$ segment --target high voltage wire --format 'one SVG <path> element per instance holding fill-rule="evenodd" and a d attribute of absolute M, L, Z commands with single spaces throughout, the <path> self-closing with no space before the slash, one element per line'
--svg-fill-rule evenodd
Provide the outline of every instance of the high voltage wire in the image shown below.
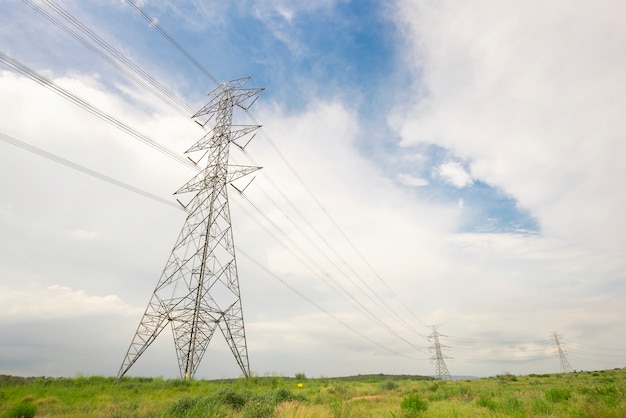
<path fill-rule="evenodd" d="M 27 143 L 19 140 L 0 132 L 0 140 L 18 147 L 30 152 L 67 167 L 108 183 L 156 201 L 160 203 L 180 209 L 180 205 L 149 192 L 113 178 L 63 158 Z"/>
<path fill-rule="evenodd" d="M 386 288 L 394 294 L 394 295 L 412 315 L 417 319 L 423 324 L 425 325 L 425 323 L 418 318 L 402 301 L 393 291 L 384 280 L 373 268 L 369 263 L 368 261 L 356 247 L 354 244 L 347 236 L 343 231 L 326 210 L 321 204 L 319 201 L 311 192 L 302 181 L 297 174 L 289 164 L 287 160 L 285 158 L 280 152 L 271 140 L 269 137 L 268 140 L 270 144 L 275 150 L 282 159 L 286 162 L 288 167 L 293 173 L 298 180 L 302 185 L 306 191 L 310 194 L 313 199 L 318 205 L 331 221 L 336 227 L 339 231 L 344 237 L 348 243 L 362 259 L 367 266 L 373 271 L 380 281 L 384 284 Z M 486 340 L 463 338 L 452 338 L 450 339 L 471 342 L 486 342 L 490 341 L 497 344 L 509 344 L 514 342 L 512 342 L 502 341 L 498 342 L 490 340 Z M 149 15 L 143 13 L 136 3 L 132 2 L 131 0 L 127 0 L 127 2 L 137 10 L 146 18 L 154 27 L 155 21 L 150 19 Z M 163 33 L 163 29 L 159 27 L 160 29 L 156 28 L 167 38 L 166 39 L 173 41 L 175 46 L 178 45 L 175 40 L 167 35 L 167 36 Z M 189 58 L 194 59 L 186 51 L 182 50 L 177 47 L 181 52 Z M 212 81 L 217 84 L 217 82 L 213 76 L 210 73 L 206 72 L 209 74 L 206 74 L 211 80 Z M 194 66 L 195 64 L 202 71 L 201 65 L 194 60 L 195 62 Z M 44 0 L 49 5 L 53 4 L 55 3 L 47 0 Z M 26 3 L 31 4 L 29 0 L 24 0 Z M 28 76 L 28 74 L 23 73 L 21 70 L 16 68 L 19 71 Z M 125 187 L 121 184 L 125 184 L 120 182 L 120 187 Z M 119 70 L 125 73 L 124 74 L 128 76 L 123 70 Z M 4 60 L 4 58 L 0 56 L 0 59 Z M 170 97 L 170 100 L 174 100 L 174 98 Z M 103 177 L 101 180 L 107 181 Z M 146 88 L 145 85 L 142 85 L 143 88 Z M 0 138 L 7 142 L 4 138 Z M 173 206 L 177 206 L 174 204 L 170 205 Z M 186 163 L 187 163 L 187 161 L 183 159 Z M 323 238 L 321 240 L 325 241 Z M 49 88 L 51 87 L 45 86 Z M 291 204 L 290 200 L 289 203 Z M 281 279 L 278 280 L 282 281 Z M 4 62 L 7 63 L 7 61 Z M 162 200 L 165 201 L 165 199 Z M 85 169 L 88 170 L 90 169 Z M 84 173 L 87 174 L 89 173 Z M 145 196 L 148 197 L 150 196 Z M 524 342 L 527 343 L 529 342 Z"/>
<path fill-rule="evenodd" d="M 395 293 L 378 273 L 372 267 L 367 260 L 323 206 L 298 175 L 268 136 L 268 140 L 270 144 L 287 165 L 294 175 L 313 199 L 318 205 L 348 243 L 375 275 L 385 286 L 418 321 L 426 325 L 421 319 L 417 317 Z M 157 25 L 155 20 L 153 19 L 135 3 L 130 0 L 126 1 L 145 17 L 152 26 L 153 26 L 181 52 L 189 59 L 206 75 L 217 85 L 217 80 L 203 67 L 166 32 L 161 27 Z M 60 13 L 63 14 L 62 9 L 50 0 L 43 0 Z M 379 297 L 365 282 L 362 283 L 374 294 Z M 67 20 L 75 20 L 71 15 L 66 15 Z M 459 339 L 467 341 L 480 341 L 476 339 Z M 178 100 L 174 95 L 168 97 L 171 100 Z M 32 3 L 28 0 L 23 0 L 28 4 L 32 6 Z M 87 45 L 84 45 L 95 53 L 99 54 Z M 127 71 L 121 70 L 125 75 L 130 76 Z M 144 84 L 140 84 L 143 88 L 147 88 Z M 186 107 L 188 107 L 184 102 L 180 102 Z M 323 242 L 327 243 L 325 239 L 321 237 Z M 135 71 L 141 70 L 138 66 Z M 382 298 L 381 301 L 387 305 Z M 424 336 L 416 331 L 415 332 L 422 336 Z M 499 342 L 504 344 L 508 342 Z M 392 310 L 393 314 L 397 314 Z M 287 201 L 292 204 L 290 200 Z M 333 251 L 335 249 L 330 247 Z M 282 193 L 278 188 L 277 190 Z M 301 213 L 298 214 L 302 217 Z M 398 316 L 402 321 L 402 318 Z M 291 205 L 296 209 L 295 206 Z M 80 24 L 80 22 L 75 23 Z"/>
<path fill-rule="evenodd" d="M 267 134 L 263 132 L 271 146 L 278 154 L 306 191 L 313 199 L 316 204 L 320 207 L 322 211 L 341 235 L 379 280 L 401 303 L 406 310 L 415 318 L 425 326 L 427 326 L 396 294 L 380 275 L 374 269 L 367 259 L 356 246 L 335 220 L 324 207 L 319 200 L 308 187 L 271 140 Z M 168 33 L 143 9 L 132 0 L 125 1 L 141 14 L 150 24 L 185 56 L 191 62 L 214 83 L 218 85 L 218 82 L 208 70 L 201 64 Z M 392 309 L 382 299 L 381 297 L 370 288 L 369 290 L 374 294 L 386 305 L 388 309 Z M 419 335 L 425 338 L 424 334 L 414 331 Z M 370 287 L 364 281 L 365 286 Z"/>
<path fill-rule="evenodd" d="M 156 19 L 152 18 L 145 10 L 140 7 L 132 0 L 126 0 L 136 10 L 169 41 L 187 58 L 216 84 L 218 83 L 214 76 L 192 56 L 170 35 L 156 23 Z M 321 205 L 319 201 L 305 184 L 276 148 L 268 137 L 269 142 L 272 145 L 287 164 L 290 169 L 305 189 L 314 199 L 320 206 L 338 229 L 339 227 L 337 224 Z M 363 282 L 370 292 L 380 300 L 390 309 L 391 309 L 382 298 L 367 285 L 367 283 Z M 349 242 L 356 251 L 356 248 L 354 245 L 340 229 L 342 234 Z M 358 276 L 350 266 L 349 264 L 345 263 L 357 277 Z M 334 251 L 337 256 L 338 254 L 332 246 L 328 246 Z M 319 247 L 317 247 L 319 252 L 323 253 Z M 321 237 L 323 241 L 327 244 L 327 241 Z M 364 259 L 365 259 L 361 253 L 358 254 Z M 335 264 L 336 268 L 339 269 L 339 265 Z M 423 334 L 418 333 L 418 335 L 424 337 Z M 288 198 L 287 200 L 291 205 L 291 202 Z M 276 208 L 280 206 L 275 204 Z M 366 294 L 368 298 L 372 297 Z M 344 272 L 344 276 L 348 276 Z M 318 231 L 314 228 L 313 228 L 316 232 Z M 297 212 L 301 215 L 301 212 Z M 371 268 L 371 265 L 367 265 Z M 308 236 L 304 235 L 309 239 Z"/>
<path fill-rule="evenodd" d="M 218 80 L 201 64 L 181 45 L 164 29 L 158 24 L 157 20 L 153 18 L 133 0 L 126 0 L 126 2 L 134 8 L 137 12 L 141 14 L 148 23 L 153 27 L 166 39 L 182 54 L 200 70 L 204 74 L 216 85 L 219 85 Z"/>
<path fill-rule="evenodd" d="M 273 143 L 267 134 L 263 131 L 270 144 L 285 163 L 303 187 L 321 209 L 337 230 L 370 270 L 378 279 L 394 296 L 412 316 L 425 326 L 427 326 L 404 302 L 391 288 L 382 277 L 371 265 L 360 251 L 330 214 L 326 210 L 319 200 L 306 185 L 301 178 L 278 149 Z M 147 20 L 149 24 L 153 27 L 163 36 L 192 63 L 212 81 L 216 84 L 219 84 L 216 78 L 203 66 L 183 47 L 168 33 L 157 23 L 157 20 L 152 17 L 133 0 L 125 0 L 129 4 Z M 393 312 L 400 321 L 405 322 L 386 302 L 363 281 L 363 284 L 392 312 Z M 426 338 L 425 335 L 413 329 L 421 337 Z M 346 264 L 350 268 L 350 264 Z"/>
<path fill-rule="evenodd" d="M 323 211 L 324 213 L 346 241 L 366 265 L 375 275 L 384 286 L 394 295 L 413 316 L 415 318 L 425 326 L 427 326 L 427 324 L 414 314 L 404 302 L 397 295 L 383 278 L 377 272 L 362 253 L 334 219 L 323 206 L 319 200 L 315 196 L 308 187 L 305 186 L 302 180 L 299 176 L 295 176 L 298 180 L 313 199 Z M 267 139 L 270 144 L 288 166 L 291 171 L 295 174 L 295 171 L 275 145 L 271 139 L 266 135 Z"/>
<path fill-rule="evenodd" d="M 123 59 L 125 64 L 141 74 L 147 81 L 154 84 L 156 81 L 150 77 L 138 67 L 124 57 L 84 25 L 82 24 L 69 13 L 50 0 L 45 0 L 47 4 L 56 10 L 60 14 L 70 21 L 90 37 L 112 54 L 118 59 Z M 104 59 L 127 76 L 137 82 L 142 87 L 147 88 L 146 84 L 141 82 L 129 72 L 120 66 L 113 60 L 110 59 L 91 44 L 83 38 L 77 35 L 40 8 L 35 5 L 28 0 L 23 0 L 28 4 L 76 39 L 97 55 Z M 411 328 L 405 320 L 396 313 L 389 306 L 373 289 L 357 275 L 348 263 L 344 262 L 355 276 L 362 281 L 362 282 L 368 289 L 375 296 L 403 323 Z M 361 307 L 361 309 L 366 309 L 367 315 L 375 322 L 379 323 L 386 329 L 396 334 L 393 330 L 385 324 L 375 315 L 357 301 L 357 302 Z M 330 216 L 315 197 L 310 190 L 299 177 L 290 165 L 289 167 L 307 191 L 322 208 L 325 213 Z M 329 245 L 330 249 L 343 260 L 333 247 Z M 171 99 L 177 99 L 170 92 L 167 96 Z M 368 293 L 362 293 L 373 301 L 372 297 Z M 149 16 L 144 11 L 140 11 L 144 17 Z M 321 240 L 328 245 L 327 241 L 322 237 L 320 236 Z M 334 262 L 335 267 L 341 271 L 340 267 Z M 345 272 L 341 272 L 345 277 L 349 278 Z M 355 285 L 355 287 L 363 292 L 363 291 L 360 287 Z M 338 226 L 331 217 L 331 219 L 337 228 Z M 423 335 L 415 330 L 417 334 L 423 337 Z M 174 39 L 168 35 L 167 39 Z M 275 147 L 273 143 L 270 139 L 271 145 Z M 323 252 L 318 246 L 318 251 Z M 284 193 L 278 189 L 281 193 L 284 197 Z M 293 205 L 289 199 L 288 201 L 293 207 Z M 134 3 L 133 7 L 138 8 Z M 406 341 L 401 337 L 398 334 L 398 337 Z M 184 54 L 188 57 L 188 52 Z M 342 230 L 342 235 L 346 237 Z M 354 248 L 354 243 L 350 243 Z M 157 84 L 157 87 L 163 87 Z M 276 207 L 280 207 L 274 203 Z M 280 156 L 284 159 L 281 153 Z M 364 258 L 361 253 L 360 256 Z M 307 220 L 306 222 L 311 225 Z M 309 239 L 308 236 L 304 235 Z"/>
<path fill-rule="evenodd" d="M 154 194 L 115 179 L 56 155 L 0 132 L 0 140 L 82 173 L 115 186 L 119 187 L 155 201 L 175 208 L 179 210 L 183 210 L 181 206 Z M 371 342 L 375 345 L 389 352 L 412 360 L 416 359 L 391 349 L 372 339 L 331 313 L 262 265 L 250 255 L 240 248 L 236 248 L 238 251 L 273 278 L 301 297 L 313 306 L 349 330 Z M 584 355 L 597 355 L 597 352 L 568 347 L 570 357 L 583 361 L 598 361 L 597 357 L 590 359 Z M 549 356 L 526 358 L 516 358 L 514 362 L 531 362 L 548 359 L 554 356 Z M 481 359 L 481 362 L 501 363 L 512 361 L 509 359 Z M 486 348 L 472 349 L 456 347 L 457 350 L 478 352 L 492 349 Z M 475 362 L 476 358 L 470 359 L 455 357 L 454 361 L 465 362 Z M 614 354 L 601 354 L 605 357 L 612 357 L 616 359 L 622 359 L 624 355 Z M 525 349 L 521 353 L 541 351 L 545 349 Z M 626 351 L 622 349 L 601 348 L 602 350 L 617 351 Z M 616 360 L 607 359 L 602 363 L 613 364 Z M 510 344 L 512 341 L 498 341 L 502 344 Z M 594 347 L 583 343 L 576 343 L 583 346 Z M 482 341 L 497 342 L 493 340 L 480 340 Z M 547 343 L 546 339 L 537 341 Z M 418 347 L 414 347 L 419 351 L 424 352 Z M 461 337 L 456 339 L 463 340 Z"/>
<path fill-rule="evenodd" d="M 121 121 L 117 118 L 103 111 L 67 90 L 57 85 L 52 81 L 38 74 L 34 71 L 0 51 L 0 60 L 10 67 L 14 69 L 45 87 L 84 109 L 103 120 L 144 143 L 154 148 L 187 167 L 191 167 L 197 170 L 197 166 L 189 160 L 182 157 L 175 152 L 160 144 L 151 138 Z"/>
<path fill-rule="evenodd" d="M 105 113 L 72 93 L 58 86 L 51 81 L 46 79 L 24 65 L 2 53 L 0 57 L 5 63 L 32 79 L 49 88 L 69 100 L 92 113 L 135 137 L 165 153 L 165 154 L 189 165 L 189 161 L 179 158 L 179 156 L 161 146 L 157 143 L 134 129 L 123 123 L 114 117 Z M 393 333 L 399 338 L 411 345 L 413 348 L 420 349 L 396 333 L 389 327 L 357 301 L 357 303 L 369 313 L 368 317 L 383 327 Z M 338 269 L 340 268 L 335 264 Z M 123 72 L 128 75 L 125 71 Z"/>
<path fill-rule="evenodd" d="M 149 91 L 157 97 L 165 96 L 171 105 L 186 116 L 193 113 L 194 110 L 165 87 L 148 74 L 124 55 L 83 24 L 70 13 L 51 0 L 44 0 L 45 3 L 91 39 L 105 51 L 109 53 L 112 57 L 108 55 L 91 42 L 68 27 L 45 10 L 30 0 L 22 0 L 28 5 L 47 19 L 106 62 L 143 88 Z"/>
<path fill-rule="evenodd" d="M 85 46 L 141 86 L 158 95 L 154 88 L 153 90 L 114 60 L 120 60 L 127 67 L 138 73 L 141 77 L 171 100 L 175 106 L 191 112 L 191 108 L 166 89 L 139 67 L 133 63 L 91 30 L 79 21 L 72 15 L 52 0 L 43 1 L 70 22 L 112 55 L 116 59 L 111 59 L 88 41 L 68 28 L 42 9 L 29 0 L 23 0 L 42 15 L 50 20 Z M 317 199 L 266 134 L 271 146 L 275 149 L 304 188 L 361 258 L 370 269 L 387 288 L 413 316 L 423 323 L 393 291 L 377 272 L 373 268 L 362 254 Z M 395 318 L 422 337 L 426 337 L 417 331 L 390 307 L 384 299 L 367 284 L 337 252 L 297 209 L 296 209 L 301 218 L 313 229 L 322 240 L 344 263 L 355 277 L 362 282 L 372 295 L 378 299 Z M 144 10 L 131 0 L 127 2 L 136 10 L 186 57 L 213 81 L 217 83 L 214 77 L 161 27 L 155 24 L 155 20 Z M 370 295 L 364 292 L 360 287 L 356 286 L 364 295 L 377 304 Z M 311 240 L 299 227 L 296 223 L 292 221 L 300 230 L 307 239 Z M 295 208 L 291 201 L 287 199 L 291 206 Z M 278 208 L 283 211 L 276 203 L 272 202 Z M 344 271 L 343 276 L 350 278 Z M 285 197 L 281 190 L 276 189 Z M 341 269 L 336 264 L 336 269 Z M 318 246 L 318 251 L 322 252 Z"/>
<path fill-rule="evenodd" d="M 364 296 L 374 303 L 376 303 L 372 296 L 361 289 L 355 281 L 346 274 L 337 263 L 330 258 L 319 246 L 306 235 L 305 236 L 315 247 L 331 265 L 345 277 L 358 289 L 359 289 Z M 353 302 L 363 309 L 368 309 L 353 295 L 349 294 L 349 292 L 345 291 L 342 286 L 338 284 Z M 265 217 L 261 210 L 244 195 L 244 197 L 249 203 L 260 215 Z M 379 317 L 373 313 L 367 310 L 367 314 L 373 321 L 377 322 L 381 321 Z M 360 278 L 349 265 L 348 266 L 355 277 Z M 335 250 L 335 254 L 339 256 L 342 261 L 347 265 L 344 259 Z M 373 294 L 377 294 L 368 285 L 367 288 Z M 391 331 L 391 328 L 386 325 L 383 326 Z M 307 253 L 300 249 L 301 253 L 305 254 Z M 287 239 L 289 239 L 286 234 L 284 234 Z M 291 239 L 292 244 L 296 245 Z M 302 234 L 304 232 L 300 230 Z M 399 339 L 401 338 L 398 334 Z"/>
<path fill-rule="evenodd" d="M 400 335 L 385 323 L 377 316 L 361 303 L 361 302 L 342 286 L 340 284 L 336 284 L 352 302 L 351 303 L 364 314 L 384 329 L 389 332 L 397 338 L 406 343 L 413 348 L 425 354 L 428 354 L 421 348 Z M 263 215 L 262 211 L 255 206 L 245 195 L 241 194 L 245 200 L 259 212 L 264 218 L 270 222 L 272 222 L 270 219 Z M 299 245 L 290 239 L 285 234 L 285 238 L 287 238 L 293 246 L 299 250 L 305 257 L 310 258 L 306 254 L 306 252 L 301 249 Z M 322 271 L 321 277 L 325 277 L 328 275 Z M 327 283 L 334 291 L 335 289 Z M 318 268 L 320 268 L 318 264 Z"/>
<path fill-rule="evenodd" d="M 530 344 L 532 343 L 541 344 L 546 342 L 546 340 L 534 340 L 530 341 L 518 340 L 498 340 L 486 339 L 474 338 L 452 337 L 448 337 L 449 340 L 457 341 L 462 342 L 490 343 L 497 344 Z"/>
<path fill-rule="evenodd" d="M 326 310 L 302 293 L 296 289 L 277 275 L 268 270 L 268 269 L 249 256 L 246 252 L 238 248 L 237 250 L 252 261 L 260 268 L 280 282 L 289 288 L 308 302 L 338 322 L 345 326 L 349 327 L 352 331 L 383 349 L 394 354 L 413 360 L 418 360 L 418 359 L 403 354 L 382 345 L 361 332 L 348 326 L 345 322 Z"/>
<path fill-rule="evenodd" d="M 198 169 L 192 162 L 179 156 L 174 152 L 159 144 L 155 141 L 131 127 L 125 124 L 118 119 L 106 113 L 70 92 L 58 86 L 54 83 L 22 64 L 1 52 L 0 53 L 0 60 L 33 80 L 57 93 L 107 122 L 121 129 L 132 136 L 153 147 L 168 156 L 185 165 Z M 374 321 L 382 325 L 384 329 L 390 330 L 392 329 L 378 318 Z M 421 349 L 398 335 L 398 337 L 409 344 L 414 348 L 420 350 Z M 377 317 L 366 308 L 371 317 Z"/>
<path fill-rule="evenodd" d="M 19 140 L 0 132 L 0 140 L 45 158 L 62 165 L 113 185 L 127 190 L 158 202 L 185 211 L 181 206 L 144 190 L 125 183 L 56 155 Z M 413 360 L 419 359 L 403 354 L 383 345 L 359 331 L 328 311 L 274 273 L 269 270 L 239 247 L 236 250 L 241 253 L 258 267 L 277 280 L 316 308 L 330 317 L 346 328 L 377 346 L 393 354 L 398 355 Z M 424 352 L 418 347 L 412 347 L 420 351 Z"/>
<path fill-rule="evenodd" d="M 378 273 L 374 269 L 363 254 L 359 251 L 353 243 L 326 209 L 319 200 L 307 186 L 289 162 L 280 151 L 269 136 L 266 131 L 261 131 L 261 133 L 301 185 L 334 226 L 362 260 L 367 267 L 373 272 L 392 294 L 409 312 L 425 326 L 427 326 L 422 320 L 418 318 L 388 285 Z M 296 212 L 316 233 L 333 251 L 348 267 L 351 271 L 367 288 L 370 292 L 376 296 L 390 312 L 406 326 L 421 337 L 426 338 L 426 336 L 418 331 L 404 320 L 400 315 L 381 298 L 379 294 L 372 289 L 350 266 L 341 255 L 336 252 L 321 235 L 318 230 L 307 221 L 300 211 L 296 210 Z M 248 113 L 252 120 L 255 121 L 254 117 Z M 274 183 L 270 180 L 271 184 L 276 187 Z M 283 197 L 289 200 L 283 193 Z"/>

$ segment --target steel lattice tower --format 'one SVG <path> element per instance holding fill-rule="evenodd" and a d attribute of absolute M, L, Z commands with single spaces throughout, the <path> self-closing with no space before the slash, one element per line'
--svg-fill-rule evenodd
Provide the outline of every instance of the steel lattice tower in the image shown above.
<path fill-rule="evenodd" d="M 445 362 L 445 358 L 446 359 L 451 357 L 444 356 L 441 349 L 448 347 L 440 344 L 439 337 L 445 337 L 445 335 L 441 334 L 437 331 L 438 326 L 432 326 L 433 333 L 427 338 L 433 342 L 433 345 L 430 349 L 435 353 L 433 357 L 430 358 L 431 362 L 434 362 L 436 366 L 436 370 L 435 377 L 440 380 L 451 380 L 451 377 Z"/>
<path fill-rule="evenodd" d="M 563 347 L 563 345 L 560 340 L 562 339 L 562 335 L 559 334 L 554 330 L 551 336 L 556 351 L 555 355 L 558 355 L 560 360 L 560 368 L 562 373 L 568 373 L 573 371 L 566 356 L 566 352 Z"/>
<path fill-rule="evenodd" d="M 174 193 L 179 194 L 193 192 L 194 196 L 185 207 L 187 217 L 169 258 L 145 311 L 118 373 L 116 381 L 126 374 L 132 366 L 169 323 L 172 328 L 181 378 L 188 379 L 193 377 L 213 335 L 218 327 L 224 336 L 245 377 L 249 377 L 250 372 L 231 221 L 227 190 L 230 183 L 260 168 L 256 167 L 234 166 L 228 164 L 230 146 L 243 138 L 261 126 L 257 125 L 233 125 L 233 109 L 237 106 L 247 110 L 254 102 L 263 88 L 243 88 L 249 77 L 223 83 L 209 94 L 210 102 L 193 116 L 203 127 L 209 122 L 213 122 L 213 128 L 185 153 L 201 152 L 197 165 L 206 162 L 197 175 Z"/>

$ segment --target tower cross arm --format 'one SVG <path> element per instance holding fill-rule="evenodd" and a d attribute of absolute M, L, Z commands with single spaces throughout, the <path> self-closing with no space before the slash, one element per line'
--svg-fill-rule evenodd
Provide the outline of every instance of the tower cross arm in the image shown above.
<path fill-rule="evenodd" d="M 234 106 L 238 105 L 245 109 L 251 106 L 253 102 L 252 98 L 262 92 L 265 88 L 251 88 L 247 89 L 241 88 L 234 88 L 229 91 L 228 99 L 231 103 L 229 105 Z M 207 104 L 192 116 L 192 118 L 196 118 L 214 113 L 219 109 L 221 101 L 224 100 L 223 87 L 219 86 L 208 95 L 211 99 Z M 249 99 L 251 103 L 247 106 L 244 105 Z"/>
<path fill-rule="evenodd" d="M 205 171 L 201 171 L 184 185 L 177 190 L 174 194 L 180 194 L 202 190 L 208 187 L 210 182 Z M 225 183 L 228 184 L 253 172 L 260 170 L 263 167 L 249 166 L 242 166 L 233 165 L 229 166 L 229 170 L 226 175 Z M 234 168 L 232 171 L 230 168 Z"/>
<path fill-rule="evenodd" d="M 217 135 L 223 135 L 223 130 L 214 128 L 209 132 L 184 153 L 188 153 L 208 149 L 214 144 Z M 260 128 L 263 125 L 233 125 L 230 131 L 229 140 L 231 143 L 244 136 Z"/>

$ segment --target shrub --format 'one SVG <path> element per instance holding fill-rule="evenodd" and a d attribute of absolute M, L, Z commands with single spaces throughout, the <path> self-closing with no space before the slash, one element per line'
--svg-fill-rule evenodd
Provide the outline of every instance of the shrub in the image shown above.
<path fill-rule="evenodd" d="M 214 399 L 210 397 L 201 397 L 203 396 L 193 397 L 185 396 L 176 400 L 163 416 L 165 417 L 204 418 L 208 417 L 219 416 L 220 407 Z M 136 414 L 120 414 L 120 416 L 132 416 Z"/>
<path fill-rule="evenodd" d="M 518 415 L 522 408 L 522 403 L 519 399 L 514 396 L 509 396 L 502 402 L 501 407 L 507 414 L 509 416 Z"/>
<path fill-rule="evenodd" d="M 305 396 L 301 394 L 294 394 L 286 388 L 279 388 L 274 391 L 270 393 L 270 395 L 274 405 L 275 406 L 283 402 L 292 401 L 301 401 L 301 402 L 306 400 Z"/>
<path fill-rule="evenodd" d="M 441 386 L 441 382 L 440 381 L 436 381 L 429 385 L 428 389 L 431 391 L 436 392 L 439 388 Z"/>
<path fill-rule="evenodd" d="M 508 372 L 503 372 L 505 373 L 501 375 L 497 375 L 497 378 L 501 381 L 518 381 L 518 377 Z"/>
<path fill-rule="evenodd" d="M 266 399 L 258 398 L 251 401 L 246 404 L 243 410 L 243 418 L 268 418 L 272 416 L 274 412 L 275 406 L 272 402 Z"/>
<path fill-rule="evenodd" d="M 384 380 L 380 382 L 379 386 L 382 391 L 389 391 L 397 389 L 398 385 L 395 381 L 391 380 Z"/>
<path fill-rule="evenodd" d="M 548 415 L 552 413 L 552 406 L 549 405 L 543 398 L 539 397 L 532 399 L 532 410 L 534 414 L 539 415 Z"/>
<path fill-rule="evenodd" d="M 571 396 L 570 390 L 566 388 L 554 388 L 546 390 L 545 395 L 546 399 L 551 402 L 561 402 L 569 400 Z"/>
<path fill-rule="evenodd" d="M 31 418 L 35 416 L 37 409 L 36 405 L 32 403 L 28 402 L 22 402 L 17 404 L 7 411 L 3 416 L 7 418 Z"/>
<path fill-rule="evenodd" d="M 493 398 L 482 395 L 480 395 L 476 400 L 476 405 L 480 406 L 481 407 L 485 407 L 493 411 L 497 408 L 497 404 L 493 399 Z"/>
<path fill-rule="evenodd" d="M 418 393 L 413 393 L 404 397 L 400 405 L 403 410 L 405 410 L 406 415 L 410 416 L 419 413 L 419 412 L 427 410 L 428 406 L 428 402 L 422 399 Z"/>
<path fill-rule="evenodd" d="M 196 406 L 199 402 L 199 398 L 193 398 L 188 396 L 184 396 L 176 400 L 168 410 L 168 413 L 174 416 L 184 416 Z"/>
<path fill-rule="evenodd" d="M 245 391 L 238 393 L 227 387 L 222 389 L 215 394 L 215 399 L 221 403 L 229 406 L 235 409 L 242 409 L 250 398 L 251 396 L 250 392 Z"/>

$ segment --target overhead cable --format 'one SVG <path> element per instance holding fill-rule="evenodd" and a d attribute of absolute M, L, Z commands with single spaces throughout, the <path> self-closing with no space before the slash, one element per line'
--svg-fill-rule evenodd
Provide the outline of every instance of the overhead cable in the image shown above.
<path fill-rule="evenodd" d="M 157 20 L 153 18 L 133 0 L 126 0 L 127 3 L 143 16 L 146 21 L 153 27 L 164 37 L 206 76 L 216 85 L 220 84 L 216 78 L 201 64 L 181 45 L 164 29 L 158 24 Z"/>
<path fill-rule="evenodd" d="M 0 132 L 0 140 L 23 149 L 57 163 L 95 178 L 156 201 L 160 203 L 180 209 L 181 206 L 171 201 L 139 188 L 133 186 L 127 183 L 120 181 L 98 172 L 56 155 Z"/>
<path fill-rule="evenodd" d="M 22 0 L 36 11 L 117 70 L 140 86 L 156 96 L 163 99 L 174 107 L 180 112 L 186 116 L 188 116 L 194 112 L 192 108 L 129 59 L 68 12 L 52 0 L 44 0 L 48 5 L 97 44 L 95 45 L 87 39 L 71 29 L 41 7 L 36 4 L 31 0 Z"/>
<path fill-rule="evenodd" d="M 146 191 L 117 180 L 46 151 L 0 132 L 0 140 L 8 143 L 65 166 L 111 184 L 125 189 L 156 201 L 178 209 L 185 210 L 179 205 Z M 240 248 L 236 249 L 256 265 L 309 303 L 313 306 L 333 319 L 349 330 L 388 352 L 413 360 L 419 360 L 396 351 L 374 340 L 331 313 L 292 286 L 275 274 L 270 271 L 255 259 Z"/>
<path fill-rule="evenodd" d="M 10 67 L 14 69 L 45 87 L 56 93 L 89 112 L 119 129 L 182 164 L 188 167 L 198 169 L 194 163 L 175 152 L 157 142 L 151 138 L 121 121 L 117 118 L 105 112 L 67 90 L 59 86 L 52 81 L 40 75 L 33 70 L 0 51 L 0 60 Z"/>

